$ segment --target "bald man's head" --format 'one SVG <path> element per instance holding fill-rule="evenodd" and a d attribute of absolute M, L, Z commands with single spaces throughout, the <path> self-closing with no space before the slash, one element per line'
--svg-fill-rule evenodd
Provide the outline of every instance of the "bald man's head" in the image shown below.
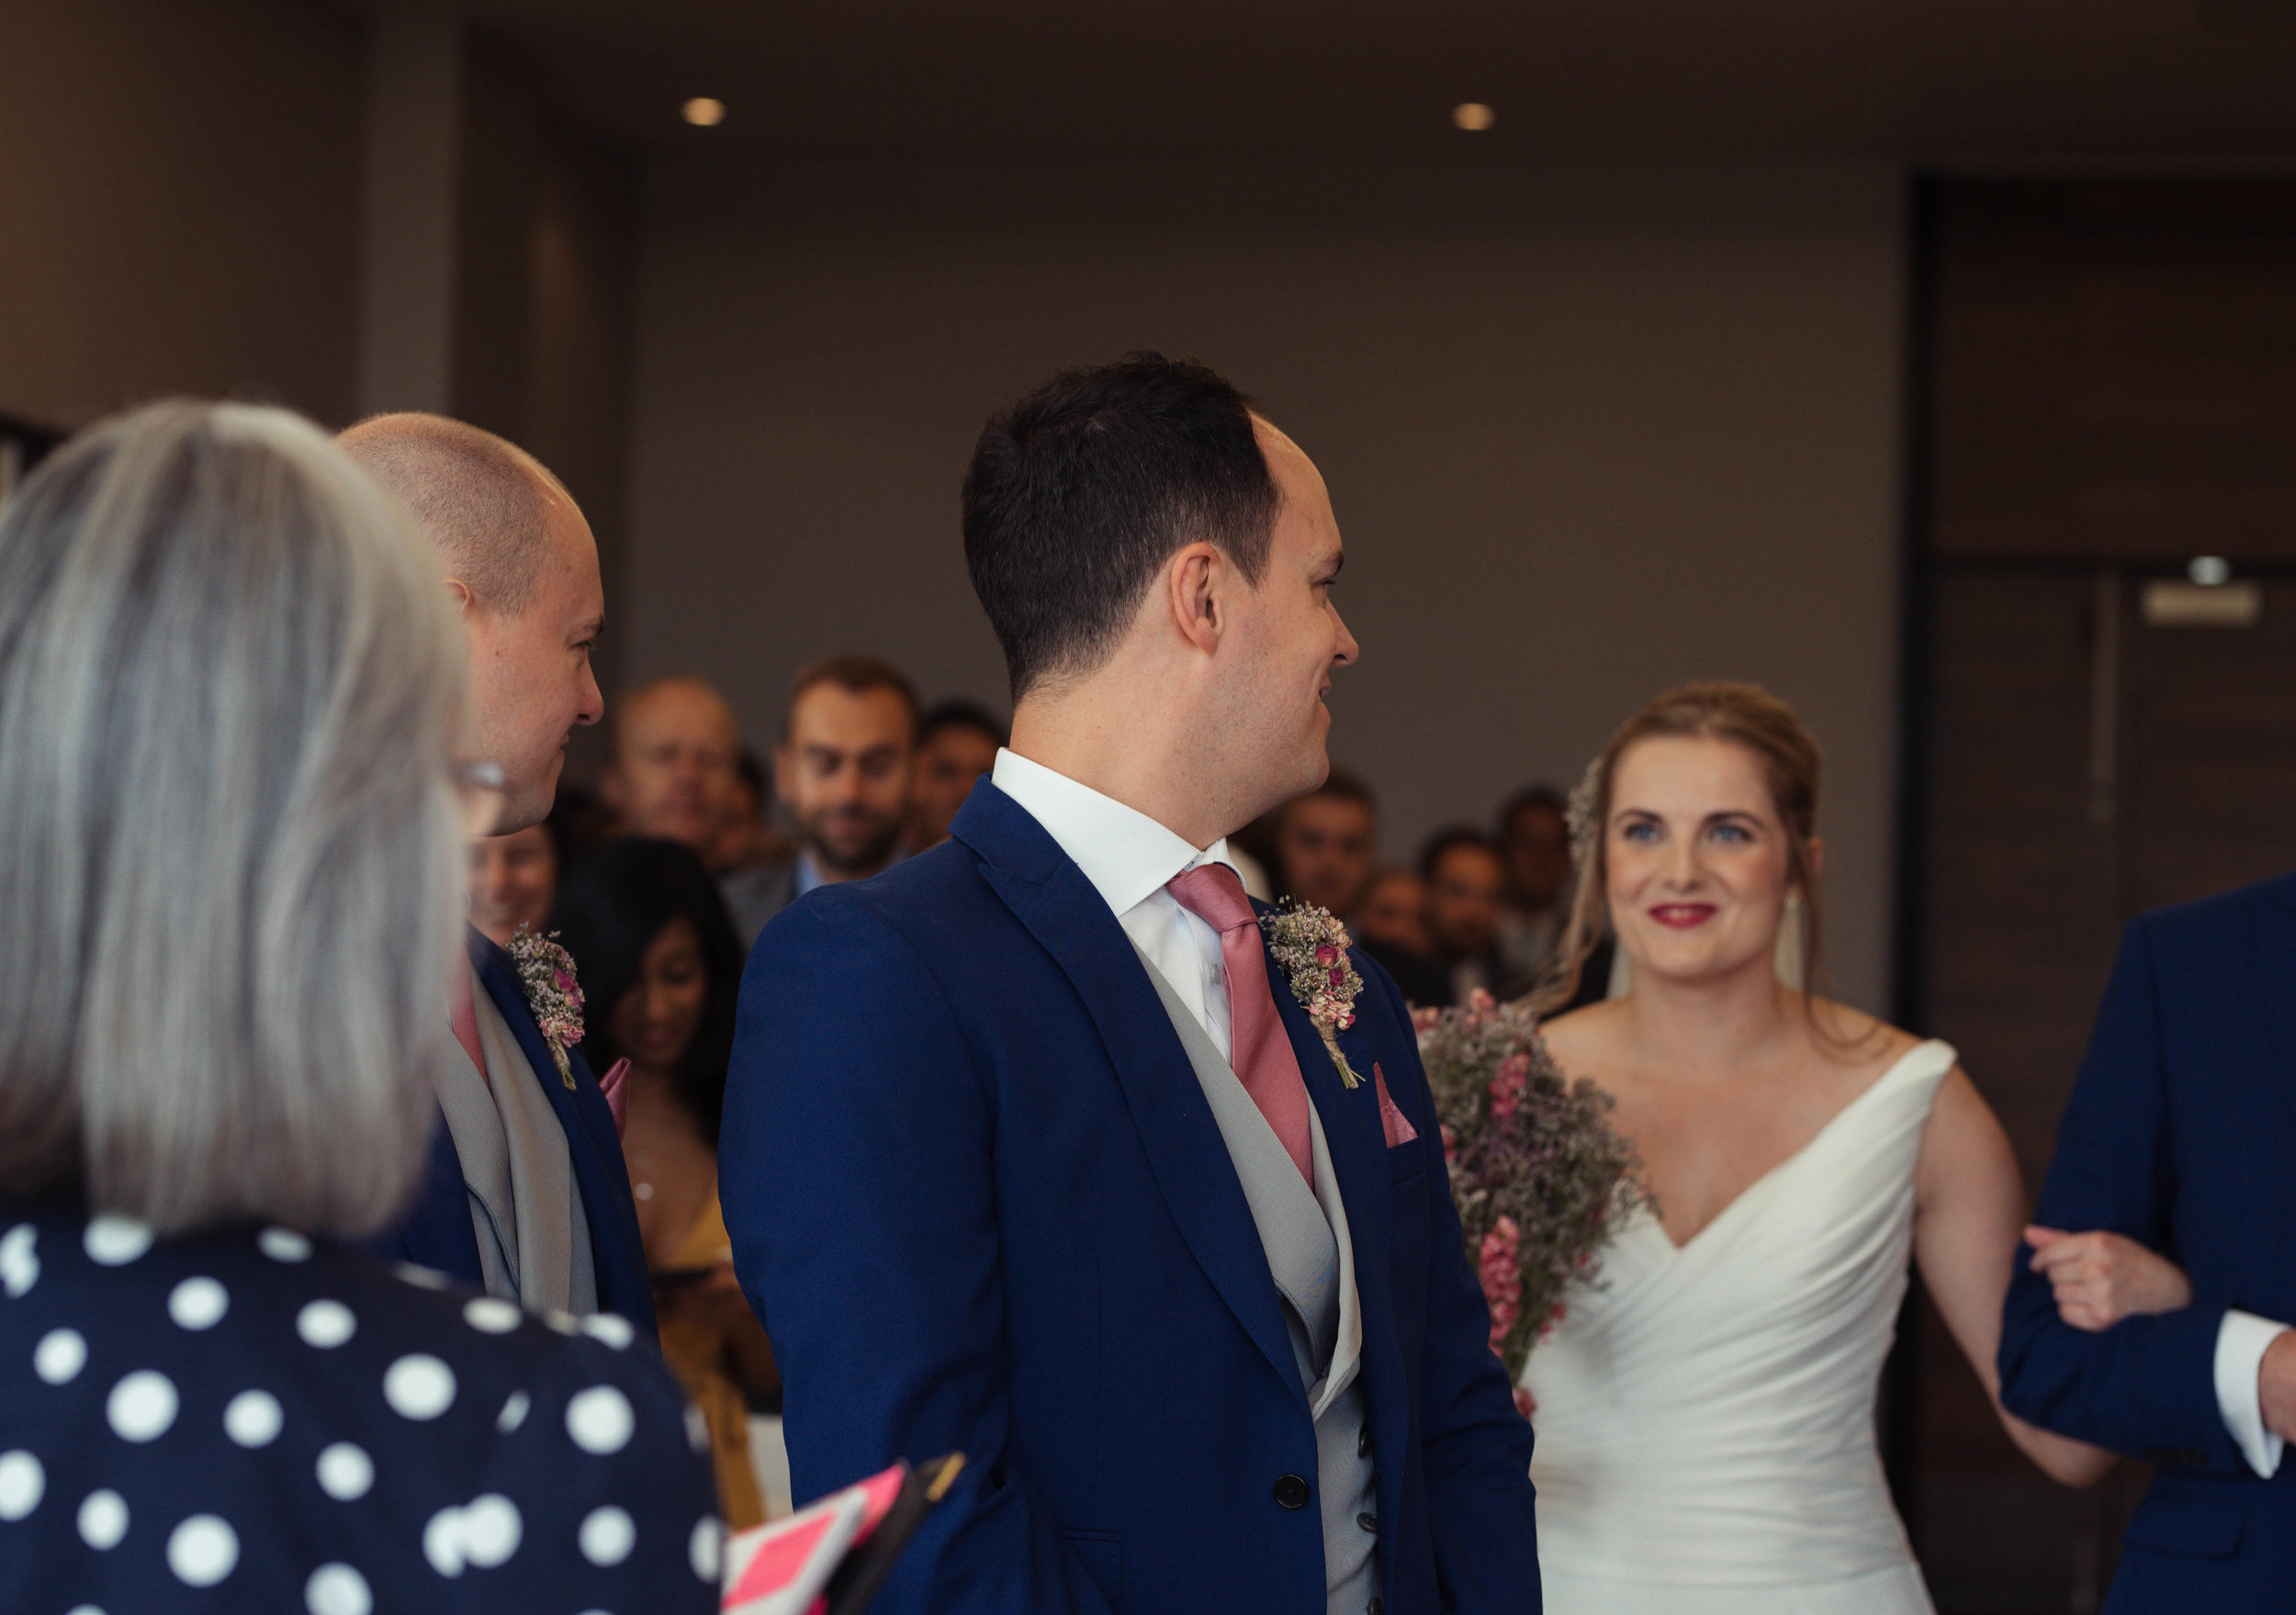
<path fill-rule="evenodd" d="M 740 733 L 733 708 L 713 686 L 694 675 L 672 675 L 641 686 L 620 698 L 616 707 L 613 757 L 602 779 L 602 793 L 628 833 L 682 841 L 707 857 L 734 813 Z"/>
<path fill-rule="evenodd" d="M 553 507 L 574 507 L 562 484 L 531 454 L 491 432 L 458 421 L 417 411 L 373 416 L 341 433 L 337 441 L 348 454 L 407 508 L 438 551 L 448 576 L 463 582 L 479 604 L 491 611 L 516 614 L 529 603 L 546 562 Z"/>
<path fill-rule="evenodd" d="M 346 431 L 337 440 L 348 454 L 409 510 L 439 555 L 446 586 L 454 592 L 467 633 L 473 701 L 472 755 L 502 768 L 506 787 L 501 834 L 539 822 L 549 812 L 571 728 L 598 722 L 604 710 L 589 661 L 602 623 L 603 604 L 595 541 L 579 509 L 561 484 L 523 450 L 478 428 L 433 415 L 403 413 L 375 417 Z"/>

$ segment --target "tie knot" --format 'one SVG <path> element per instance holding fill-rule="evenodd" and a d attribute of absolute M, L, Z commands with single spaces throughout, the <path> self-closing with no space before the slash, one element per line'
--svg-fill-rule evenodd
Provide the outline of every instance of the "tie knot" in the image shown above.
<path fill-rule="evenodd" d="M 1256 917 L 1237 873 L 1224 863 L 1211 862 L 1186 870 L 1166 884 L 1176 902 L 1223 935 L 1245 926 L 1256 926 Z"/>

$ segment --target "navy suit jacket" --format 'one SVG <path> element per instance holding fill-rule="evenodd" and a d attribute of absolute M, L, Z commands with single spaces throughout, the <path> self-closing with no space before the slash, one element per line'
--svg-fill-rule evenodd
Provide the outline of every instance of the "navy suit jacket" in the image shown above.
<path fill-rule="evenodd" d="M 658 1331 L 651 1286 L 625 1165 L 611 1109 L 578 1047 L 568 1050 L 575 1086 L 569 1090 L 562 1080 L 507 952 L 474 928 L 467 931 L 467 949 L 478 980 L 516 1037 L 534 1077 L 548 1098 L 566 1135 L 574 1188 L 580 1196 L 590 1233 L 601 1310 L 619 1314 L 651 1337 Z M 442 1113 L 434 1127 L 430 1158 L 418 1198 L 400 1222 L 366 1243 L 376 1252 L 445 1272 L 474 1288 L 483 1288 L 483 1275 L 461 1166 Z"/>
<path fill-rule="evenodd" d="M 2296 1324 L 2296 876 L 2139 917 L 2131 924 L 2060 1133 L 2035 1217 L 2043 1227 L 2114 1229 L 2171 1258 L 2189 1274 L 2195 1303 L 2175 1313 L 2129 1318 L 2100 1333 L 2085 1332 L 2060 1322 L 2045 1279 L 2030 1272 L 2022 1250 L 2007 1303 L 1999 1361 L 2004 1404 L 2033 1423 L 2162 1465 L 2133 1521 L 2109 1609 L 2282 1610 L 2296 1600 L 2296 1455 L 2268 1483 L 2250 1471 L 2223 1423 L 2214 1388 L 2213 1362 L 2219 1326 L 2230 1307 Z"/>
<path fill-rule="evenodd" d="M 721 1196 L 744 1289 L 767 1322 L 786 1386 L 784 1417 L 795 1495 L 808 1498 L 887 1465 L 961 1449 L 970 1460 L 950 1499 L 929 1517 L 874 1607 L 886 1612 L 1251 1610 L 1255 1615 L 1325 1615 L 1321 1511 L 1278 1479 L 1317 1475 L 1316 1440 L 1277 1291 L 1234 1168 L 1176 1033 L 1122 928 L 1080 870 L 1031 816 L 986 781 L 959 813 L 951 841 L 869 881 L 818 889 L 770 924 L 748 965 L 721 1143 Z M 1539 1609 L 1529 1426 L 1515 1411 L 1448 1191 L 1436 1120 L 1403 1004 L 1386 974 L 1357 954 L 1367 987 L 1340 1045 L 1365 1082 L 1349 1091 L 1282 978 L 1270 973 L 1347 1207 L 1364 1326 L 1362 1354 L 1387 1610 L 1531 1612 Z M 1376 1066 L 1419 1138 L 1388 1148 L 1370 1077 Z"/>

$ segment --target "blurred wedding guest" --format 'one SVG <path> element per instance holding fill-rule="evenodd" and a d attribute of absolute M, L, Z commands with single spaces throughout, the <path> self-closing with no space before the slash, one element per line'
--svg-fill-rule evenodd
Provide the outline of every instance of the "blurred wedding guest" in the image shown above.
<path fill-rule="evenodd" d="M 2110 1455 L 2035 1428 L 2000 1408 L 1993 1361 L 2026 1201 L 2008 1138 L 1946 1043 L 1920 1039 L 1823 996 L 1819 749 L 1795 712 L 1754 685 L 1702 683 L 1661 694 L 1616 732 L 1595 765 L 1592 828 L 1549 1005 L 1565 1002 L 1599 935 L 1614 932 L 1633 967 L 1626 994 L 1552 1019 L 1545 1037 L 1563 1071 L 1595 1082 L 1615 1101 L 1615 1123 L 1639 1152 L 1658 1207 L 1627 1222 L 1604 1251 L 1600 1284 L 1579 1291 L 1522 1375 L 1538 1417 L 1539 1548 L 1551 1615 L 1930 1615 L 1930 1601 L 1890 1497 L 1874 1442 L 1876 1386 L 1908 1285 L 1909 1257 L 2012 1441 L 2052 1477 L 2087 1485 L 2110 1465 Z M 1776 973 L 1777 936 L 1787 924 L 1804 927 L 1808 993 Z"/>
<path fill-rule="evenodd" d="M 559 857 L 556 842 L 546 824 L 535 824 L 505 835 L 482 837 L 472 843 L 470 853 L 469 917 L 471 925 L 499 947 L 508 948 L 521 928 L 541 931 L 554 899 L 559 869 Z"/>
<path fill-rule="evenodd" d="M 1530 981 L 1543 975 L 1551 960 L 1567 916 L 1571 858 L 1565 798 L 1551 786 L 1535 785 L 1516 794 L 1502 806 L 1498 818 L 1499 847 L 1503 856 L 1506 878 L 1499 926 L 1499 947 L 1513 976 Z"/>
<path fill-rule="evenodd" d="M 1479 989 L 1503 999 L 1527 989 L 1530 981 L 1517 974 L 1500 949 L 1499 939 L 1505 880 L 1505 866 L 1496 847 L 1481 831 L 1459 825 L 1435 834 L 1423 848 L 1419 869 L 1426 888 L 1426 922 L 1434 957 L 1447 973 L 1452 1003 L 1460 1004 Z"/>
<path fill-rule="evenodd" d="M 538 1310 L 618 1314 L 650 1336 L 656 1320 L 613 1110 L 576 1045 L 580 1031 L 541 938 L 524 941 L 525 967 L 475 928 L 467 934 L 468 967 L 452 972 L 441 1015 L 456 1035 L 436 1078 L 442 1126 L 421 1197 L 380 1247 Z M 503 771 L 503 803 L 483 834 L 504 835 L 542 822 L 550 811 L 572 727 L 597 723 L 603 709 L 590 661 L 604 611 L 595 544 L 586 521 L 561 484 L 526 453 L 493 434 L 438 416 L 397 413 L 367 420 L 341 435 L 342 447 L 411 512 L 444 570 L 443 587 L 462 626 L 469 670 L 475 751 Z"/>
<path fill-rule="evenodd" d="M 716 1148 L 743 953 L 713 880 L 691 848 L 666 839 L 626 838 L 609 843 L 572 867 L 550 923 L 579 967 L 585 990 L 585 1054 L 594 1070 L 630 1060 L 624 1146 L 649 1267 L 655 1278 L 662 1351 L 711 1432 L 723 1517 L 734 1530 L 762 1522 L 766 1514 L 750 1461 L 747 1398 L 778 1394 L 779 1382 L 766 1334 L 739 1291 L 716 1191 Z"/>
<path fill-rule="evenodd" d="M 1393 976 L 1407 1004 L 1415 1008 L 1447 1007 L 1453 1001 L 1448 973 L 1434 958 L 1425 919 L 1425 884 L 1414 870 L 1399 867 L 1379 870 L 1372 876 L 1349 929 L 1359 946 Z"/>
<path fill-rule="evenodd" d="M 732 707 L 715 688 L 695 675 L 679 673 L 643 684 L 624 696 L 612 717 L 613 752 L 600 781 L 602 798 L 616 815 L 622 834 L 677 840 L 707 857 L 730 819 L 738 785 L 739 727 Z"/>
<path fill-rule="evenodd" d="M 895 666 L 874 656 L 850 655 L 827 658 L 805 668 L 795 679 L 774 759 L 775 792 L 798 826 L 802 843 L 794 858 L 738 872 L 722 883 L 738 936 L 746 947 L 789 903 L 819 886 L 870 878 L 898 861 L 911 814 L 918 705 L 913 684 Z"/>
<path fill-rule="evenodd" d="M 763 763 L 753 750 L 745 746 L 736 756 L 734 787 L 726 801 L 725 819 L 705 855 L 705 863 L 722 877 L 768 862 L 784 860 L 794 855 L 793 843 L 771 823 L 771 791 Z"/>
<path fill-rule="evenodd" d="M 912 851 L 922 851 L 946 839 L 950 824 L 978 779 L 992 771 L 997 752 L 1007 741 L 1007 728 L 984 708 L 966 701 L 945 701 L 926 713 L 919 723 L 914 796 L 907 844 Z"/>
<path fill-rule="evenodd" d="M 459 638 L 435 566 L 400 512 L 313 427 L 277 409 L 159 404 L 94 428 L 40 466 L 0 521 L 0 1601 L 11 1609 L 363 1611 L 454 1608 L 715 1609 L 719 1529 L 675 1385 L 619 1322 L 588 1339 L 344 1242 L 391 1221 L 422 1175 L 437 1112 L 430 1076 L 448 1049 L 441 987 L 459 961 L 464 824 L 493 813 L 495 773 L 471 758 Z"/>
<path fill-rule="evenodd" d="M 1351 921 L 1370 883 L 1378 841 L 1377 808 L 1369 788 L 1355 777 L 1335 768 L 1321 787 L 1283 805 L 1276 811 L 1274 829 L 1275 880 L 1278 893 L 1326 909 L 1344 922 Z"/>

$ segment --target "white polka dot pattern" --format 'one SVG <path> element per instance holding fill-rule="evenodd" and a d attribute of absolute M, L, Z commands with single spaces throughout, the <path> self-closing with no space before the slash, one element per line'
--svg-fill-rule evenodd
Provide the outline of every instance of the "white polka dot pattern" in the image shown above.
<path fill-rule="evenodd" d="M 690 1447 L 697 1455 L 710 1452 L 710 1441 L 706 1418 L 697 1408 L 689 1403 L 684 1409 L 684 1421 Z"/>
<path fill-rule="evenodd" d="M 236 1395 L 224 1409 L 223 1423 L 227 1435 L 239 1446 L 252 1450 L 265 1445 L 277 1437 L 284 1423 L 283 1410 L 276 1396 L 258 1389 L 251 1389 Z"/>
<path fill-rule="evenodd" d="M 321 1489 L 337 1501 L 354 1501 L 365 1496 L 373 1485 L 375 1471 L 371 1458 L 362 1448 L 349 1441 L 336 1441 L 321 1451 L 316 1462 L 316 1475 Z"/>
<path fill-rule="evenodd" d="M 313 1348 L 327 1350 L 340 1346 L 352 1338 L 356 1329 L 356 1320 L 349 1308 L 338 1301 L 323 1298 L 308 1302 L 298 1314 L 297 1331 L 303 1340 Z"/>
<path fill-rule="evenodd" d="M 625 1349 L 635 1338 L 632 1327 L 627 1320 L 616 1314 L 601 1313 L 581 1318 L 580 1326 L 582 1332 L 617 1350 Z"/>
<path fill-rule="evenodd" d="M 96 1606 L 89 1604 L 82 1604 L 73 1608 L 65 1615 L 105 1615 L 104 1611 Z"/>
<path fill-rule="evenodd" d="M 372 1615 L 373 1597 L 366 1580 L 351 1565 L 334 1562 L 317 1568 L 310 1577 L 305 1589 L 305 1603 L 310 1615 Z"/>
<path fill-rule="evenodd" d="M 569 1313 L 557 1309 L 546 1309 L 541 1315 L 542 1321 L 549 1328 L 562 1334 L 572 1335 L 580 1331 L 580 1322 Z"/>
<path fill-rule="evenodd" d="M 410 1262 L 402 1262 L 393 1264 L 393 1271 L 402 1281 L 418 1287 L 433 1290 L 442 1290 L 450 1286 L 453 1282 L 450 1276 L 434 1269 Z"/>
<path fill-rule="evenodd" d="M 143 1256 L 153 1241 L 149 1227 L 132 1218 L 108 1214 L 94 1217 L 86 1225 L 82 1241 L 88 1259 L 105 1267 L 123 1266 Z"/>
<path fill-rule="evenodd" d="M 37 1230 L 29 1223 L 17 1225 L 0 1238 L 0 1285 L 11 1298 L 22 1297 L 37 1281 L 41 1268 L 36 1252 Z"/>
<path fill-rule="evenodd" d="M 635 1428 L 635 1415 L 627 1397 L 616 1386 L 600 1385 L 582 1391 L 569 1399 L 566 1414 L 567 1430 L 577 1445 L 591 1454 L 603 1456 L 617 1452 L 628 1444 Z"/>
<path fill-rule="evenodd" d="M 523 1521 L 515 1505 L 499 1494 L 487 1494 L 476 1499 L 463 1510 L 463 1550 L 469 1564 L 479 1568 L 492 1568 L 504 1563 L 516 1552 L 523 1536 Z"/>
<path fill-rule="evenodd" d="M 383 1392 L 389 1406 L 403 1417 L 417 1422 L 435 1418 L 446 1411 L 453 1402 L 456 1387 L 453 1373 L 443 1361 L 427 1353 L 414 1353 L 399 1358 L 386 1371 Z"/>
<path fill-rule="evenodd" d="M 502 1334 L 517 1329 L 523 1317 L 522 1309 L 515 1304 L 499 1297 L 480 1296 L 471 1300 L 465 1306 L 463 1316 L 469 1326 L 485 1333 Z"/>
<path fill-rule="evenodd" d="M 531 1408 L 531 1397 L 527 1392 L 522 1389 L 513 1391 L 506 1400 L 497 1420 L 497 1429 L 501 1433 L 508 1434 L 515 1431 L 522 1426 Z"/>
<path fill-rule="evenodd" d="M 179 1399 L 174 1383 L 156 1371 L 144 1370 L 129 1374 L 116 1384 L 107 1400 L 107 1416 L 112 1430 L 124 1440 L 139 1443 L 154 1440 L 171 1427 L 178 1412 Z"/>
<path fill-rule="evenodd" d="M 168 1307 L 170 1317 L 178 1326 L 187 1330 L 199 1331 L 211 1328 L 222 1318 L 228 1309 L 229 1297 L 222 1285 L 211 1277 L 195 1276 L 180 1282 L 170 1294 Z"/>
<path fill-rule="evenodd" d="M 0 1521 L 14 1521 L 23 1520 L 37 1508 L 45 1491 L 45 1472 L 38 1459 L 29 1452 L 19 1449 L 0 1453 Z"/>
<path fill-rule="evenodd" d="M 98 1551 L 107 1551 L 117 1546 L 126 1533 L 130 1520 L 126 1502 L 118 1492 L 106 1488 L 93 1492 L 83 1501 L 77 1515 L 77 1531 L 88 1546 Z"/>
<path fill-rule="evenodd" d="M 705 1517 L 696 1523 L 689 1542 L 689 1561 L 696 1577 L 714 1586 L 719 1582 L 723 1558 L 724 1527 L 715 1517 Z"/>
<path fill-rule="evenodd" d="M 39 1379 L 51 1385 L 62 1385 L 75 1378 L 86 1363 L 88 1352 L 84 1338 L 76 1330 L 60 1327 L 44 1334 L 34 1350 L 34 1369 Z"/>
<path fill-rule="evenodd" d="M 225 1579 L 235 1566 L 240 1550 L 236 1534 L 224 1520 L 209 1512 L 189 1517 L 177 1525 L 169 1537 L 166 1553 L 168 1564 L 179 1580 L 193 1587 L 211 1587 Z"/>
<path fill-rule="evenodd" d="M 295 1230 L 274 1226 L 264 1229 L 257 1236 L 257 1247 L 272 1260 L 285 1263 L 298 1263 L 308 1260 L 312 1252 L 311 1243 L 306 1236 Z"/>
<path fill-rule="evenodd" d="M 578 1533 L 578 1543 L 585 1559 L 602 1568 L 609 1568 L 626 1560 L 635 1546 L 636 1535 L 635 1522 L 625 1510 L 611 1504 L 593 1509 L 584 1518 Z"/>

